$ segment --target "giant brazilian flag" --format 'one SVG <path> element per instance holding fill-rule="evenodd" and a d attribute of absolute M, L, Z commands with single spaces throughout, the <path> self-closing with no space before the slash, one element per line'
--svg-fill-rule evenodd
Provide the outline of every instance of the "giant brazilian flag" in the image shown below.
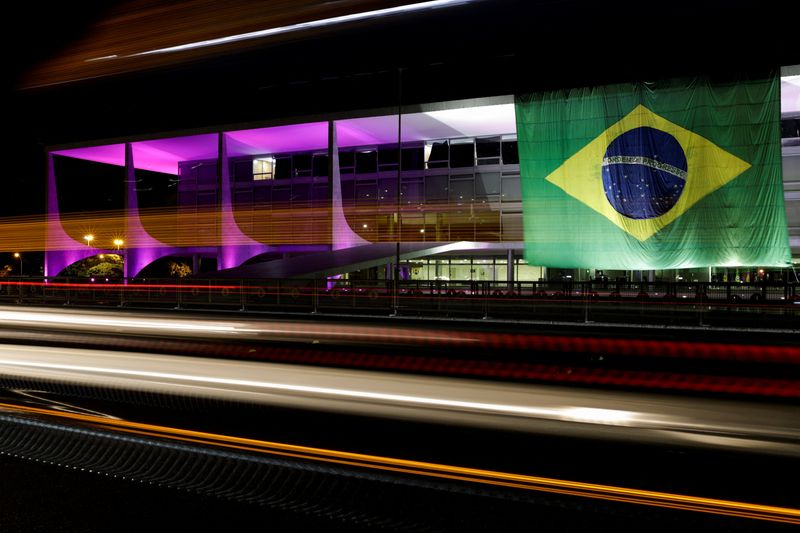
<path fill-rule="evenodd" d="M 532 264 L 566 268 L 651 269 L 749 265 L 784 266 L 791 262 L 784 206 L 781 165 L 779 79 L 776 73 L 764 79 L 717 80 L 698 78 L 603 86 L 517 96 L 516 107 L 524 217 L 525 258 Z"/>

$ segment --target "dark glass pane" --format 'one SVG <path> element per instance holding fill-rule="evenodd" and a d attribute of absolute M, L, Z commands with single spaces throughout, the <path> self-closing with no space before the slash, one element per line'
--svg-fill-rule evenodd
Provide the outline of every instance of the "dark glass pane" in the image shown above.
<path fill-rule="evenodd" d="M 255 187 L 253 193 L 254 204 L 261 205 L 268 204 L 270 201 L 271 187 L 267 186 L 261 187 Z"/>
<path fill-rule="evenodd" d="M 476 198 L 485 198 L 488 196 L 500 194 L 500 173 L 480 173 L 476 175 L 475 184 L 475 190 Z"/>
<path fill-rule="evenodd" d="M 310 176 L 312 168 L 312 156 L 309 154 L 296 154 L 292 156 L 293 166 L 293 176 Z"/>
<path fill-rule="evenodd" d="M 328 199 L 328 188 L 327 184 L 314 184 L 312 191 L 312 199 L 316 205 L 320 205 L 326 203 Z"/>
<path fill-rule="evenodd" d="M 383 179 L 378 181 L 378 198 L 380 202 L 387 204 L 396 203 L 397 199 L 396 195 L 397 185 L 397 179 Z"/>
<path fill-rule="evenodd" d="M 325 154 L 317 154 L 313 156 L 313 176 L 328 176 L 328 156 Z"/>
<path fill-rule="evenodd" d="M 283 206 L 289 202 L 291 197 L 291 188 L 288 186 L 279 186 L 273 187 L 272 194 L 272 204 L 284 204 Z"/>
<path fill-rule="evenodd" d="M 252 161 L 248 159 L 244 161 L 237 161 L 233 163 L 233 173 L 235 182 L 246 182 L 252 180 L 252 171 L 253 165 Z"/>
<path fill-rule="evenodd" d="M 377 185 L 373 182 L 368 182 L 364 183 L 356 183 L 356 199 L 359 204 L 366 203 L 374 203 L 377 199 Z"/>
<path fill-rule="evenodd" d="M 420 204 L 424 202 L 423 189 L 423 181 L 414 181 L 412 182 L 405 182 L 401 183 L 402 195 L 402 202 L 409 204 Z"/>
<path fill-rule="evenodd" d="M 402 170 L 424 170 L 424 148 L 420 146 L 421 147 L 405 148 L 402 151 Z"/>
<path fill-rule="evenodd" d="M 186 162 L 179 162 L 179 171 L 180 181 L 182 186 L 196 183 L 196 174 L 192 168 L 194 166 L 194 162 L 188 161 Z M 57 163 L 60 158 L 57 157 L 54 161 Z"/>
<path fill-rule="evenodd" d="M 431 150 L 428 161 L 428 168 L 447 168 L 449 161 L 449 146 L 447 141 L 441 141 L 432 143 Z"/>
<path fill-rule="evenodd" d="M 339 164 L 340 168 L 348 168 L 354 166 L 355 156 L 354 152 L 348 151 L 339 151 Z"/>
<path fill-rule="evenodd" d="M 355 192 L 355 179 L 341 179 L 342 197 L 343 201 L 348 202 L 352 202 L 354 198 Z"/>
<path fill-rule="evenodd" d="M 467 180 L 454 180 L 450 182 L 450 202 L 460 203 L 471 202 L 473 198 L 473 180 L 469 179 Z"/>
<path fill-rule="evenodd" d="M 289 179 L 291 175 L 292 162 L 290 157 L 285 156 L 276 158 L 275 169 L 275 179 Z"/>
<path fill-rule="evenodd" d="M 502 199 L 504 202 L 513 201 L 521 201 L 520 177 L 516 177 L 506 178 L 502 178 Z"/>
<path fill-rule="evenodd" d="M 216 184 L 217 180 L 217 165 L 212 162 L 207 162 L 203 163 L 200 163 L 196 170 L 197 172 L 197 182 L 203 184 Z"/>
<path fill-rule="evenodd" d="M 800 118 L 793 118 L 789 119 L 781 120 L 781 138 L 795 138 L 800 137 Z"/>
<path fill-rule="evenodd" d="M 502 146 L 502 154 L 503 164 L 519 164 L 518 147 L 517 141 L 503 141 Z"/>
<path fill-rule="evenodd" d="M 398 150 L 396 146 L 387 146 L 379 149 L 378 153 L 379 165 L 383 166 L 386 165 L 397 165 L 398 161 Z"/>
<path fill-rule="evenodd" d="M 186 191 L 180 191 L 178 194 L 178 205 L 181 207 L 192 207 L 196 205 L 196 191 L 192 190 L 188 190 Z"/>
<path fill-rule="evenodd" d="M 451 144 L 450 149 L 450 164 L 451 168 L 466 167 L 474 166 L 474 143 L 460 143 L 458 144 Z"/>
<path fill-rule="evenodd" d="M 217 196 L 215 191 L 208 193 L 198 193 L 197 198 L 197 206 L 211 206 L 216 205 Z"/>
<path fill-rule="evenodd" d="M 311 184 L 307 183 L 295 183 L 292 187 L 292 200 L 294 204 L 307 204 L 310 202 L 311 188 Z"/>
<path fill-rule="evenodd" d="M 234 203 L 238 206 L 248 206 L 252 203 L 253 193 L 249 189 L 244 191 L 239 191 L 235 192 L 234 199 Z"/>
<path fill-rule="evenodd" d="M 449 177 L 445 175 L 446 176 L 427 176 L 425 182 L 425 197 L 426 201 L 440 201 L 448 199 L 448 185 Z"/>
<path fill-rule="evenodd" d="M 177 177 L 171 174 L 167 174 L 158 172 L 136 169 L 135 174 L 137 180 L 136 187 L 139 203 L 139 207 L 144 209 L 151 208 L 170 207 L 175 206 L 177 201 L 176 194 L 177 190 L 176 183 Z"/>
<path fill-rule="evenodd" d="M 476 143 L 476 152 L 478 158 L 491 158 L 500 156 L 500 141 L 496 139 L 478 139 Z"/>
<path fill-rule="evenodd" d="M 377 172 L 377 152 L 373 150 L 374 151 L 358 152 L 356 154 L 356 160 L 355 169 L 357 174 L 369 173 L 373 173 Z"/>

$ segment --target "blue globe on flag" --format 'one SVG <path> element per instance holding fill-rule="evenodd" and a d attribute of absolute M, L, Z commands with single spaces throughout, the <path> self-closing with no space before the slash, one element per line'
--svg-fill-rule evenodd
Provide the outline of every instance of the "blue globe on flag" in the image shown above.
<path fill-rule="evenodd" d="M 676 138 L 666 132 L 650 127 L 639 127 L 627 131 L 614 139 L 608 146 L 603 159 L 602 170 L 602 178 L 605 195 L 612 207 L 623 216 L 633 219 L 649 219 L 659 217 L 674 207 L 683 192 L 686 181 L 688 167 L 685 153 Z"/>

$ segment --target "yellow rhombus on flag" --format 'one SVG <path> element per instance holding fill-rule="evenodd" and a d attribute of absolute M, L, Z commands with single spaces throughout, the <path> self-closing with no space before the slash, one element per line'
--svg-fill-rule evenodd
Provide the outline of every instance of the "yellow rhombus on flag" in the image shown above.
<path fill-rule="evenodd" d="M 592 141 L 569 158 L 559 167 L 547 176 L 546 180 L 557 186 L 573 197 L 602 215 L 626 232 L 641 241 L 648 239 L 682 215 L 701 199 L 733 180 L 749 168 L 750 164 L 722 149 L 707 139 L 661 117 L 642 105 L 639 105 L 626 116 L 608 128 Z M 631 219 L 617 212 L 609 202 L 605 194 L 602 177 L 602 166 L 605 153 L 610 143 L 623 133 L 641 127 L 649 127 L 670 134 L 678 141 L 686 156 L 687 170 L 684 189 L 676 204 L 662 216 L 646 219 Z"/>

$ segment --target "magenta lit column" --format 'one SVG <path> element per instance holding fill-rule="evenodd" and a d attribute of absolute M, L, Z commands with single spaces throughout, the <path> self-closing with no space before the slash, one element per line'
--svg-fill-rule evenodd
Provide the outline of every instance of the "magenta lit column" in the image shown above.
<path fill-rule="evenodd" d="M 239 266 L 249 259 L 253 257 L 275 249 L 275 248 L 257 241 L 251 238 L 241 231 L 235 220 L 232 193 L 233 185 L 231 181 L 227 147 L 227 136 L 223 133 L 219 133 L 219 151 L 218 156 L 220 179 L 220 237 L 221 241 L 218 254 L 218 269 L 224 269 L 233 268 Z"/>

